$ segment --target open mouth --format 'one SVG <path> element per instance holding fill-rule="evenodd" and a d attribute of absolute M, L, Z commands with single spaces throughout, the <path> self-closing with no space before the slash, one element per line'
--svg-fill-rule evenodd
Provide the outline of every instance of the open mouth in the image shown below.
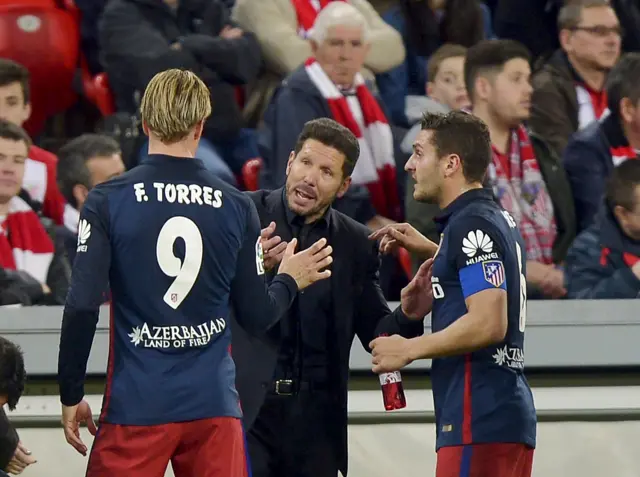
<path fill-rule="evenodd" d="M 294 196 L 298 202 L 303 203 L 307 203 L 315 200 L 316 196 L 313 191 L 306 188 L 296 188 L 294 191 Z"/>

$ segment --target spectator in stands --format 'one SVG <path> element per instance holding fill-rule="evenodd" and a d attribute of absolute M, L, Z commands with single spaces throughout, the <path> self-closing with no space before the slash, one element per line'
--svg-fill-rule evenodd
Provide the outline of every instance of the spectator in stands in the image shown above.
<path fill-rule="evenodd" d="M 402 212 L 396 179 L 396 166 L 394 158 L 394 142 L 388 122 L 377 100 L 359 73 L 370 45 L 367 19 L 355 7 L 345 2 L 333 2 L 318 14 L 311 36 L 313 56 L 291 74 L 276 93 L 265 116 L 265 126 L 262 132 L 270 186 L 279 187 L 285 183 L 287 161 L 306 122 L 323 117 L 330 117 L 350 129 L 360 141 L 361 154 L 352 176 L 353 188 L 335 204 L 338 209 L 374 230 L 389 223 L 389 219 L 398 220 Z"/>
<path fill-rule="evenodd" d="M 568 254 L 566 264 L 566 278 L 569 297 L 579 299 L 628 299 L 640 297 L 640 160 L 630 160 L 621 164 L 614 169 L 608 181 L 605 200 L 594 224 L 578 236 Z"/>
<path fill-rule="evenodd" d="M 494 22 L 496 37 L 506 39 L 511 39 L 521 43 L 529 50 L 534 60 L 549 55 L 559 47 L 558 39 L 557 20 L 559 11 L 566 0 L 498 0 L 494 12 Z"/>
<path fill-rule="evenodd" d="M 604 193 L 606 179 L 610 174 L 614 167 L 627 159 L 635 159 L 640 147 L 640 53 L 626 53 L 609 73 L 606 85 L 608 107 L 611 112 L 607 117 L 574 134 L 565 150 L 563 160 L 565 169 L 571 183 L 577 217 L 578 231 L 582 231 L 592 223 L 600 206 L 600 200 Z"/>
<path fill-rule="evenodd" d="M 482 42 L 468 49 L 465 65 L 465 83 L 472 103 L 473 113 L 482 119 L 489 127 L 493 152 L 493 161 L 488 170 L 487 185 L 492 187 L 498 201 L 513 216 L 521 231 L 525 242 L 527 257 L 527 282 L 530 287 L 530 296 L 559 297 L 565 295 L 563 272 L 558 266 L 564 259 L 567 251 L 575 236 L 575 215 L 568 182 L 559 160 L 547 144 L 534 132 L 527 130 L 523 124 L 529 117 L 532 88 L 530 82 L 529 53 L 522 45 L 511 40 L 491 40 Z"/>
<path fill-rule="evenodd" d="M 494 38 L 490 13 L 486 5 L 479 0 L 446 0 L 408 1 L 370 0 L 372 4 L 386 21 L 400 32 L 405 41 L 406 55 L 405 61 L 399 66 L 388 72 L 376 75 L 376 81 L 383 101 L 388 110 L 392 122 L 403 127 L 411 126 L 411 120 L 406 109 L 405 103 L 411 95 L 421 95 L 428 76 L 427 60 L 442 44 L 451 43 L 469 47 L 484 39 Z"/>
<path fill-rule="evenodd" d="M 5 404 L 11 411 L 15 409 L 24 391 L 26 376 L 23 353 L 20 347 L 5 338 L 0 337 L 0 469 L 15 475 L 19 474 L 27 467 L 36 462 L 31 453 L 20 441 L 16 430 L 7 417 L 4 408 Z"/>
<path fill-rule="evenodd" d="M 464 108 L 469 106 L 469 101 L 464 81 L 464 64 L 467 48 L 460 45 L 450 44 L 445 44 L 437 50 L 429 59 L 427 65 L 429 81 L 426 88 L 427 93 L 426 102 L 422 101 L 422 107 L 416 109 L 416 113 L 419 111 L 432 113 L 441 112 L 445 113 L 451 110 Z M 406 221 L 434 242 L 439 243 L 439 237 L 433 217 L 439 212 L 438 205 L 415 201 L 413 195 L 415 180 L 408 174 L 405 192 L 405 203 Z M 402 142 L 402 151 L 408 153 L 412 152 L 413 144 L 421 128 L 420 122 L 413 126 Z M 420 264 L 422 260 L 414 260 L 415 270 Z"/>
<path fill-rule="evenodd" d="M 57 186 L 56 173 L 57 159 L 55 155 L 34 145 L 31 145 L 25 167 L 24 179 L 22 186 L 29 197 L 25 197 L 33 207 L 37 209 L 42 208 L 42 213 L 59 225 L 64 225 L 73 230 L 77 224 L 78 217 L 74 210 L 66 205 L 64 199 Z M 28 69 L 12 60 L 0 59 L 0 118 L 8 121 L 20 127 L 28 120 L 31 113 L 29 75 Z"/>
<path fill-rule="evenodd" d="M 90 190 L 97 185 L 121 174 L 126 170 L 121 155 L 120 147 L 117 141 L 108 136 L 99 134 L 84 134 L 67 143 L 58 151 L 58 179 L 60 188 L 67 202 L 79 212 L 83 205 Z M 75 232 L 61 230 L 60 232 L 64 237 L 69 262 L 73 263 L 77 246 L 77 233 Z"/>
<path fill-rule="evenodd" d="M 610 6 L 608 0 L 579 0 L 569 3 L 561 9 L 558 18 L 559 37 L 561 46 L 534 76 L 532 82 L 534 89 L 530 125 L 554 150 L 560 158 L 571 136 L 576 131 L 585 127 L 608 112 L 606 93 L 604 86 L 607 74 L 617 61 L 620 54 L 621 35 L 620 24 L 614 11 Z"/>
<path fill-rule="evenodd" d="M 234 173 L 239 174 L 246 160 L 258 157 L 257 143 L 252 131 L 245 129 L 240 108 L 236 100 L 234 85 L 242 85 L 256 77 L 260 67 L 260 48 L 253 34 L 240 29 L 229 19 L 227 8 L 217 0 L 112 0 L 106 5 L 100 24 L 100 43 L 103 50 L 104 65 L 116 99 L 118 111 L 137 112 L 137 98 L 155 74 L 166 69 L 178 67 L 190 69 L 199 75 L 210 88 L 213 107 L 212 115 L 205 124 L 204 137 L 197 154 L 209 169 L 228 182 L 235 183 Z"/>
<path fill-rule="evenodd" d="M 453 110 L 466 108 L 470 105 L 464 82 L 464 62 L 467 48 L 456 44 L 445 44 L 434 52 L 427 63 L 427 75 L 429 79 L 425 85 L 426 96 L 407 96 L 407 118 L 413 126 L 402 141 L 402 151 L 408 154 L 412 154 L 412 145 L 421 128 L 420 121 L 423 114 L 427 112 L 434 113 L 445 113 Z"/>
<path fill-rule="evenodd" d="M 266 71 L 249 89 L 249 94 L 245 108 L 245 114 L 255 125 L 261 120 L 274 91 L 283 79 L 295 71 L 313 54 L 312 43 L 309 35 L 319 11 L 334 0 L 237 0 L 234 10 L 234 19 L 244 28 L 255 33 L 262 48 Z M 350 4 L 359 11 L 364 18 L 368 29 L 370 46 L 365 58 L 362 72 L 366 79 L 373 79 L 373 74 L 383 73 L 402 63 L 405 53 L 401 36 L 390 26 L 385 23 L 366 0 L 350 0 Z M 294 136 L 301 132 L 296 130 Z"/>
<path fill-rule="evenodd" d="M 4 120 L 0 120 L 0 269 L 4 269 L 2 275 L 5 280 L 1 285 L 3 294 L 11 289 L 16 302 L 24 305 L 39 304 L 64 304 L 70 276 L 70 269 L 63 249 L 56 250 L 54 243 L 35 212 L 19 195 L 26 168 L 26 163 L 30 142 L 28 134 L 19 126 Z"/>

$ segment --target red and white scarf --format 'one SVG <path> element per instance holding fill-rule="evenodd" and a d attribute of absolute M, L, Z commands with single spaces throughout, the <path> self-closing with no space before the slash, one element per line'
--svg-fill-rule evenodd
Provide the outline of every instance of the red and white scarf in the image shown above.
<path fill-rule="evenodd" d="M 298 35 L 306 39 L 315 22 L 318 13 L 326 6 L 333 1 L 339 1 L 337 0 L 290 0 L 295 9 L 298 21 Z M 262 0 L 265 1 L 272 1 L 270 0 Z"/>
<path fill-rule="evenodd" d="M 366 185 L 370 193 L 372 203 L 379 214 L 391 219 L 399 220 L 401 211 L 396 179 L 396 172 L 392 132 L 387 120 L 378 103 L 365 84 L 362 76 L 358 72 L 354 81 L 355 93 L 361 112 L 351 109 L 358 106 L 348 101 L 313 57 L 305 62 L 306 71 L 311 80 L 328 103 L 333 119 L 350 130 L 358 140 L 360 148 L 360 155 L 352 175 L 352 183 L 356 185 Z M 363 129 L 355 118 L 362 118 L 364 128 Z"/>
<path fill-rule="evenodd" d="M 54 252 L 54 244 L 41 223 L 37 215 L 24 200 L 17 196 L 12 198 L 9 207 L 9 212 L 4 220 L 0 224 L 0 267 L 8 269 L 26 271 L 41 283 L 45 283 Z"/>
<path fill-rule="evenodd" d="M 548 264 L 553 263 L 552 252 L 553 245 L 557 235 L 557 231 L 552 201 L 549 195 L 528 135 L 524 127 L 520 126 L 512 131 L 510 143 L 510 153 L 508 157 L 510 171 L 506 169 L 494 148 L 493 155 L 493 160 L 488 169 L 488 177 L 495 194 L 503 208 L 507 210 L 514 218 L 523 236 L 526 248 L 527 259 Z"/>

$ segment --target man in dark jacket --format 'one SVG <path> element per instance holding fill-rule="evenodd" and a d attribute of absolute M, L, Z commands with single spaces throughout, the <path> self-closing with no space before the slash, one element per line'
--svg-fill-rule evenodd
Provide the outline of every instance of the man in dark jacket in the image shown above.
<path fill-rule="evenodd" d="M 331 277 L 322 284 L 315 284 L 304 290 L 281 321 L 264 335 L 255 337 L 232 323 L 232 351 L 237 370 L 236 385 L 242 405 L 252 472 L 255 477 L 289 477 L 293 476 L 336 477 L 338 471 L 347 476 L 347 408 L 350 353 L 355 335 L 367 350 L 370 340 L 382 334 L 412 337 L 422 335 L 428 295 L 425 290 L 429 285 L 426 266 L 401 293 L 401 305 L 391 313 L 380 288 L 378 277 L 379 258 L 377 245 L 368 239 L 368 229 L 331 207 L 335 198 L 344 194 L 349 185 L 360 151 L 354 135 L 333 120 L 321 118 L 306 124 L 288 159 L 286 185 L 274 191 L 257 191 L 249 194 L 256 206 L 261 221 L 265 267 L 269 281 L 275 276 L 285 245 L 296 238 L 298 250 L 303 250 L 316 240 L 326 237 L 332 248 Z"/>
<path fill-rule="evenodd" d="M 13 474 L 19 474 L 28 466 L 36 462 L 30 451 L 23 446 L 15 429 L 8 419 L 3 408 L 6 404 L 10 410 L 14 410 L 24 390 L 26 375 L 23 354 L 19 347 L 7 339 L 0 337 L 0 468 Z"/>
<path fill-rule="evenodd" d="M 568 297 L 579 299 L 631 299 L 640 297 L 640 160 L 629 160 L 615 168 L 608 182 L 605 201 L 594 224 L 578 236 L 568 254 L 566 264 L 566 273 Z"/>
<path fill-rule="evenodd" d="M 622 56 L 619 62 L 609 73 L 606 87 L 608 99 L 608 106 L 611 112 L 607 117 L 574 134 L 566 148 L 563 157 L 564 167 L 571 185 L 576 213 L 578 232 L 587 228 L 595 219 L 604 193 L 606 179 L 616 165 L 630 158 L 635 158 L 640 147 L 640 82 L 640 53 L 629 53 Z"/>
<path fill-rule="evenodd" d="M 229 166 L 236 172 L 241 168 L 242 162 L 232 163 L 231 152 L 235 145 L 234 140 L 242 135 L 243 121 L 240 109 L 236 101 L 234 86 L 244 84 L 256 76 L 260 67 L 260 48 L 253 34 L 241 30 L 231 22 L 227 8 L 217 0 L 112 0 L 105 8 L 100 24 L 100 44 L 103 51 L 103 62 L 116 98 L 118 111 L 135 112 L 138 106 L 136 99 L 156 73 L 171 68 L 186 68 L 196 73 L 210 88 L 213 107 L 212 115 L 205 124 L 205 138 L 212 142 Z"/>
<path fill-rule="evenodd" d="M 533 91 L 531 115 L 529 124 L 552 148 L 560 158 L 570 137 L 574 132 L 587 126 L 607 113 L 606 93 L 604 87 L 607 74 L 617 61 L 620 55 L 621 33 L 620 24 L 614 11 L 606 0 L 581 0 L 567 5 L 562 8 L 558 17 L 559 35 L 561 46 L 546 62 L 538 65 L 538 70 L 532 78 Z"/>

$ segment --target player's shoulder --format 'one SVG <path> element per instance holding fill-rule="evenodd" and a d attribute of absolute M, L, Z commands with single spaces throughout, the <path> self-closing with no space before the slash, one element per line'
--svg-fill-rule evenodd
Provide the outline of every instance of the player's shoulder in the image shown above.
<path fill-rule="evenodd" d="M 499 204 L 489 201 L 479 201 L 475 203 L 471 203 L 453 216 L 450 224 L 452 229 L 459 229 L 484 228 L 489 229 L 500 234 L 508 234 L 511 227 L 515 227 L 515 222 L 508 212 L 502 208 Z"/>

